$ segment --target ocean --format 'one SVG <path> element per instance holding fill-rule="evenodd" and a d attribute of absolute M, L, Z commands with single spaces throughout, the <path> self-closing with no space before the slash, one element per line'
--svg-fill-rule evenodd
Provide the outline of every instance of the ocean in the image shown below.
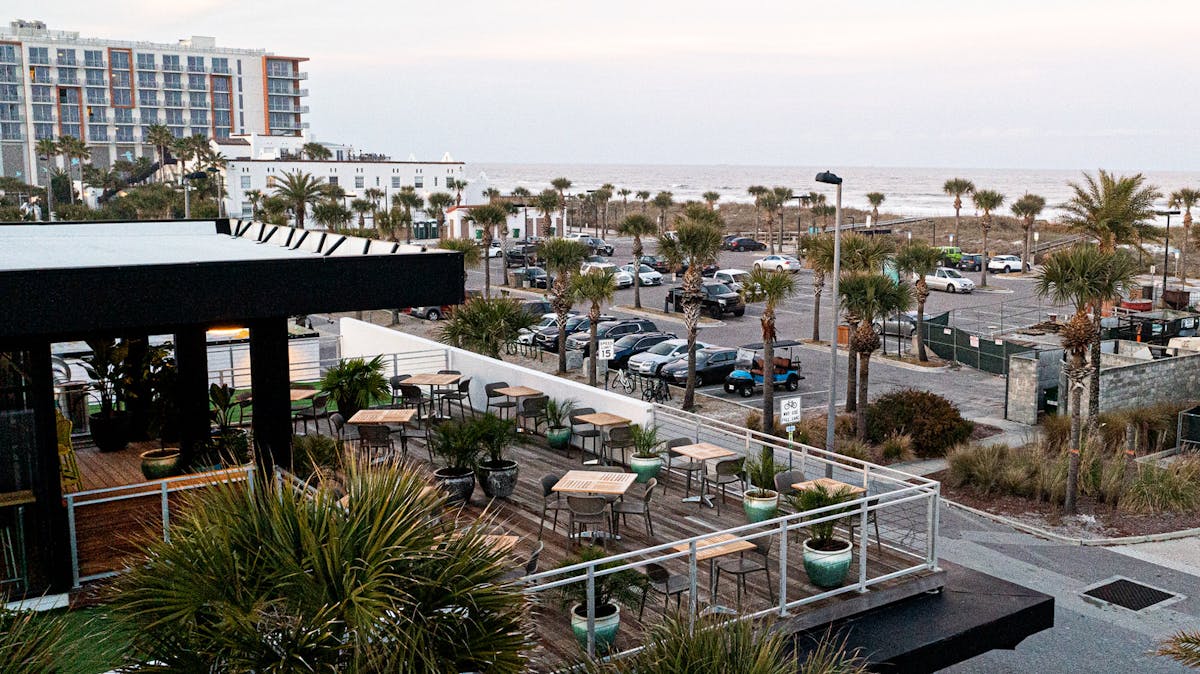
<path fill-rule="evenodd" d="M 819 171 L 831 170 L 843 178 L 843 206 L 870 209 L 865 196 L 868 192 L 883 192 L 887 198 L 880 210 L 902 216 L 953 216 L 953 198 L 943 194 L 942 186 L 947 179 L 957 177 L 969 179 L 979 188 L 999 191 L 1007 197 L 1002 212 L 1007 214 L 1009 205 L 1027 191 L 1047 198 L 1047 207 L 1041 218 L 1055 220 L 1060 212 L 1057 207 L 1072 196 L 1067 182 L 1082 180 L 1082 171 L 1022 169 L 987 169 L 749 166 L 733 165 L 622 165 L 600 164 L 507 164 L 473 163 L 468 166 L 470 178 L 482 173 L 489 185 L 507 193 L 520 185 L 535 193 L 549 187 L 552 179 L 562 176 L 572 181 L 571 193 L 595 188 L 607 182 L 633 190 L 670 191 L 677 202 L 700 199 L 702 193 L 712 190 L 720 193 L 722 202 L 750 203 L 752 199 L 745 190 L 752 185 L 791 187 L 797 193 L 826 192 L 831 205 L 833 200 L 833 186 L 816 183 L 813 178 Z M 1165 194 L 1186 186 L 1200 188 L 1200 172 L 1176 172 L 1146 171 L 1147 180 Z M 968 198 L 964 198 L 963 215 L 973 215 L 976 211 Z M 1133 172 L 1117 171 L 1124 176 Z M 632 194 L 629 201 L 637 203 Z"/>

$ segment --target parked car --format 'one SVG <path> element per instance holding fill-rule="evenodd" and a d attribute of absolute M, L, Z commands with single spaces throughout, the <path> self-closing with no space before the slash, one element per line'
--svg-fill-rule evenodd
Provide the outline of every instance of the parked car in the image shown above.
<path fill-rule="evenodd" d="M 534 316 L 539 316 L 554 312 L 551 303 L 547 300 L 535 300 L 525 300 L 521 302 L 521 308 L 527 313 Z"/>
<path fill-rule="evenodd" d="M 422 318 L 435 321 L 448 316 L 456 305 L 442 305 L 438 306 L 422 306 L 400 309 L 400 312 L 405 313 L 418 318 Z M 479 297 L 483 294 L 477 290 L 467 290 L 465 299 L 469 300 L 473 298 Z"/>
<path fill-rule="evenodd" d="M 941 258 L 943 262 L 943 266 L 952 267 L 956 266 L 961 259 L 963 254 L 960 248 L 952 246 L 942 246 L 937 248 L 941 254 Z"/>
<path fill-rule="evenodd" d="M 518 331 L 518 336 L 516 341 L 521 344 L 533 344 L 535 333 L 545 328 L 557 326 L 557 313 L 550 312 L 542 315 L 538 322 L 529 328 L 523 328 Z M 569 315 L 578 315 L 578 311 L 572 309 Z"/>
<path fill-rule="evenodd" d="M 703 293 L 702 302 L 702 312 L 719 319 L 726 313 L 731 313 L 735 316 L 743 316 L 745 312 L 745 305 L 740 294 L 734 291 L 724 284 L 715 281 L 704 283 L 701 288 Z M 683 304 L 682 300 L 683 290 L 681 286 L 672 289 L 669 299 L 676 312 L 683 312 Z"/>
<path fill-rule="evenodd" d="M 721 249 L 728 249 L 728 243 L 734 239 L 741 238 L 741 234 L 729 234 L 723 236 L 720 246 Z"/>
<path fill-rule="evenodd" d="M 647 350 L 659 343 L 676 337 L 675 333 L 663 332 L 650 332 L 646 333 L 634 333 L 617 339 L 614 343 L 614 358 L 609 360 L 609 368 L 622 369 L 626 367 L 630 358 Z"/>
<path fill-rule="evenodd" d="M 527 244 L 518 244 L 510 247 L 504 254 L 506 267 L 519 267 L 526 266 L 528 259 L 536 257 L 537 249 L 537 245 Z"/>
<path fill-rule="evenodd" d="M 584 263 L 606 263 L 610 262 L 609 258 L 605 256 L 601 255 L 590 255 L 584 258 Z"/>
<path fill-rule="evenodd" d="M 645 286 L 654 286 L 661 285 L 663 281 L 663 275 L 647 265 L 640 265 L 638 273 L 640 278 L 640 285 Z M 622 271 L 631 275 L 634 273 L 634 265 L 630 264 L 618 268 Z"/>
<path fill-rule="evenodd" d="M 599 238 L 580 233 L 566 234 L 563 238 L 578 241 L 587 246 L 595 254 L 599 254 L 607 256 L 613 255 L 614 251 L 614 247 Z"/>
<path fill-rule="evenodd" d="M 490 245 L 488 250 L 485 254 L 481 249 L 481 256 L 485 256 L 489 258 L 498 258 L 504 256 L 505 252 L 501 247 L 501 242 L 497 240 L 493 240 Z M 482 241 L 480 241 L 479 246 L 482 250 Z"/>
<path fill-rule="evenodd" d="M 714 273 L 712 280 L 726 284 L 732 290 L 740 293 L 744 288 L 749 278 L 749 272 L 739 269 L 729 268 L 731 269 L 721 269 Z"/>
<path fill-rule="evenodd" d="M 558 327 L 556 323 L 534 332 L 534 343 L 547 351 L 557 352 Z M 590 327 L 590 318 L 585 315 L 575 315 L 568 318 L 565 325 L 569 345 L 571 336 L 581 331 L 588 331 Z M 601 322 L 614 320 L 613 316 L 601 315 Z"/>
<path fill-rule="evenodd" d="M 661 274 L 670 273 L 671 269 L 669 264 L 665 257 L 660 255 L 643 255 L 641 258 L 641 264 L 648 266 Z"/>
<path fill-rule="evenodd" d="M 924 277 L 927 285 L 930 289 L 943 290 L 949 293 L 961 292 L 970 293 L 976 288 L 973 282 L 954 269 L 946 267 L 939 267 L 935 273 Z"/>
<path fill-rule="evenodd" d="M 597 339 L 616 339 L 630 334 L 652 332 L 659 332 L 656 323 L 646 319 L 636 319 L 614 320 L 602 321 L 597 327 Z M 567 349 L 582 351 L 585 356 L 589 355 L 590 347 L 590 334 L 586 328 L 582 331 L 576 332 L 567 339 Z"/>
<path fill-rule="evenodd" d="M 781 271 L 786 271 L 794 273 L 799 272 L 803 265 L 798 259 L 793 256 L 787 255 L 769 255 L 758 260 L 753 263 L 754 268 Z"/>
<path fill-rule="evenodd" d="M 735 369 L 737 350 L 732 348 L 716 346 L 708 346 L 696 352 L 696 385 L 701 386 L 721 382 Z M 686 384 L 688 373 L 687 358 L 682 358 L 666 364 L 660 370 L 659 375 L 662 379 L 671 383 L 682 385 Z"/>
<path fill-rule="evenodd" d="M 648 350 L 629 359 L 628 367 L 630 372 L 648 376 L 657 376 L 663 366 L 687 354 L 687 339 L 670 339 L 659 343 Z M 706 344 L 697 342 L 694 348 L 705 348 Z"/>
<path fill-rule="evenodd" d="M 988 271 L 999 273 L 1010 273 L 1014 271 L 1021 271 L 1027 267 L 1017 255 L 1001 255 L 993 256 L 988 262 Z"/>
<path fill-rule="evenodd" d="M 632 274 L 621 270 L 614 264 L 610 262 L 584 262 L 580 269 L 580 274 L 607 273 L 612 273 L 618 289 L 630 287 L 634 284 Z"/>
<path fill-rule="evenodd" d="M 970 271 L 977 272 L 982 271 L 984 256 L 981 254 L 962 254 L 956 266 L 960 271 Z"/>
<path fill-rule="evenodd" d="M 531 267 L 522 267 L 512 270 L 512 272 L 525 275 L 529 287 L 547 289 L 553 282 L 553 278 L 549 276 L 545 270 L 540 267 L 533 266 Z"/>
<path fill-rule="evenodd" d="M 730 240 L 725 244 L 725 248 L 732 251 L 759 251 L 766 250 L 767 246 L 763 243 L 748 237 L 737 237 Z"/>
<path fill-rule="evenodd" d="M 886 335 L 898 335 L 905 338 L 910 338 L 916 331 L 917 325 L 916 318 L 917 314 L 914 310 L 902 313 L 894 314 L 881 321 L 875 321 L 873 327 L 877 334 Z M 931 314 L 925 314 L 925 322 L 931 318 Z"/>

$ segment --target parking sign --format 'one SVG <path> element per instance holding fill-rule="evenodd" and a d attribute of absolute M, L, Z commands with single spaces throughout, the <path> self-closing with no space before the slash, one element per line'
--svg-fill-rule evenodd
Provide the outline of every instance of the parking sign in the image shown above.
<path fill-rule="evenodd" d="M 780 422 L 783 424 L 793 424 L 800 421 L 802 413 L 801 400 L 800 396 L 789 397 L 782 399 L 780 403 Z"/>
<path fill-rule="evenodd" d="M 614 339 L 602 339 L 597 341 L 597 355 L 600 360 L 611 360 L 614 356 Z"/>

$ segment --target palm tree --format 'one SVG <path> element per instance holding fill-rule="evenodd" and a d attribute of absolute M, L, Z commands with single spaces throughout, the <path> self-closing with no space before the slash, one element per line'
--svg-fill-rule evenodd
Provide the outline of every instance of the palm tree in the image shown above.
<path fill-rule="evenodd" d="M 871 192 L 866 194 L 866 198 L 872 207 L 872 222 L 878 224 L 879 210 L 879 206 L 883 204 L 886 198 L 884 193 L 876 192 Z"/>
<path fill-rule="evenodd" d="M 719 200 L 721 195 L 715 191 L 707 191 L 702 194 L 702 198 L 706 203 L 710 210 L 714 210 L 716 204 Z"/>
<path fill-rule="evenodd" d="M 640 190 L 635 193 L 636 198 L 642 202 L 642 212 L 645 213 L 648 208 L 648 203 L 651 197 L 651 192 L 647 190 Z"/>
<path fill-rule="evenodd" d="M 984 260 L 981 266 L 981 287 L 987 287 L 987 264 L 990 254 L 988 250 L 988 237 L 992 224 L 992 211 L 997 210 L 1003 203 L 1006 196 L 993 190 L 977 190 L 972 193 L 972 199 L 977 209 L 984 211 L 980 220 L 980 225 L 982 236 L 982 252 Z"/>
<path fill-rule="evenodd" d="M 53 220 L 53 211 L 54 207 L 53 196 L 53 173 L 52 169 L 56 159 L 59 154 L 59 146 L 57 141 L 52 138 L 40 138 L 36 144 L 36 151 L 40 158 L 46 161 L 47 185 L 46 189 L 47 201 L 47 220 Z"/>
<path fill-rule="evenodd" d="M 350 206 L 351 210 L 358 215 L 358 225 L 360 229 L 365 229 L 365 215 L 373 211 L 374 207 L 370 200 L 362 198 L 356 198 L 351 201 Z"/>
<path fill-rule="evenodd" d="M 295 218 L 297 228 L 304 229 L 305 219 L 308 205 L 317 203 L 324 195 L 323 184 L 309 173 L 297 170 L 293 172 L 283 172 L 274 189 L 274 194 L 282 199 Z M 184 155 L 179 155 L 182 163 Z"/>
<path fill-rule="evenodd" d="M 484 256 L 483 260 L 485 277 L 484 297 L 490 297 L 490 290 L 491 246 L 496 228 L 506 228 L 508 212 L 505 208 L 497 204 L 488 204 L 471 209 L 470 218 L 482 227 L 481 245 Z"/>
<path fill-rule="evenodd" d="M 73 136 L 64 136 L 58 143 L 59 151 L 67 162 L 67 169 L 68 177 L 71 177 L 71 167 L 74 165 L 79 167 L 79 175 L 81 183 L 84 163 L 91 158 L 90 150 L 84 141 Z M 71 195 L 71 202 L 74 203 L 75 192 L 72 178 Z"/>
<path fill-rule="evenodd" d="M 827 234 L 819 234 L 809 238 L 807 246 L 807 260 L 812 269 L 814 303 L 813 304 L 813 317 L 812 342 L 820 342 L 820 315 L 821 299 L 827 275 L 833 272 L 834 260 L 834 241 L 832 236 Z"/>
<path fill-rule="evenodd" d="M 660 215 L 659 225 L 665 232 L 667 213 L 674 203 L 673 198 L 673 194 L 669 191 L 660 191 L 653 199 L 652 204 L 659 209 Z"/>
<path fill-rule="evenodd" d="M 576 273 L 589 252 L 588 248 L 582 242 L 555 237 L 546 240 L 539 246 L 538 257 L 545 262 L 547 272 L 553 276 L 554 280 L 549 294 L 552 306 L 557 314 L 558 333 L 558 374 L 566 374 L 566 324 L 568 313 L 573 305 L 574 296 L 571 290 L 571 276 Z"/>
<path fill-rule="evenodd" d="M 444 192 L 432 192 L 426 199 L 426 204 L 428 213 L 433 216 L 437 224 L 439 236 L 444 236 L 443 230 L 445 223 L 445 216 L 446 210 L 454 204 L 454 198 L 451 194 Z"/>
<path fill-rule="evenodd" d="M 566 233 L 565 227 L 566 219 L 566 198 L 565 191 L 572 186 L 572 181 L 565 177 L 559 177 L 551 180 L 551 185 L 558 195 L 561 211 L 561 220 L 564 225 L 564 230 L 558 233 L 560 237 Z"/>
<path fill-rule="evenodd" d="M 1154 655 L 1168 657 L 1189 668 L 1200 669 L 1200 631 L 1194 630 L 1181 630 L 1161 643 Z"/>
<path fill-rule="evenodd" d="M 780 204 L 778 195 L 773 189 L 767 188 L 762 193 L 756 200 L 756 204 L 765 212 L 766 218 L 766 238 L 768 239 L 769 253 L 775 253 L 775 232 L 773 224 L 774 219 L 774 215 Z"/>
<path fill-rule="evenodd" d="M 791 188 L 776 186 L 773 190 L 775 197 L 775 208 L 777 212 L 777 216 L 776 220 L 779 245 L 779 252 L 783 253 L 783 240 L 784 210 L 787 205 L 794 197 L 794 193 Z"/>
<path fill-rule="evenodd" d="M 577 274 L 571 279 L 570 293 L 578 300 L 590 302 L 589 317 L 589 344 L 588 375 L 589 386 L 597 386 L 597 366 L 596 357 L 598 352 L 597 339 L 597 330 L 600 317 L 601 303 L 611 301 L 616 290 L 616 282 L 613 273 L 599 273 Z"/>
<path fill-rule="evenodd" d="M 1068 406 L 1071 419 L 1066 501 L 1063 509 L 1069 514 L 1075 514 L 1080 464 L 1082 390 L 1089 375 L 1096 376 L 1099 360 L 1094 351 L 1088 358 L 1091 345 L 1097 339 L 1098 327 L 1087 316 L 1088 306 L 1119 295 L 1135 285 L 1137 262 L 1124 251 L 1105 251 L 1091 244 L 1080 244 L 1066 250 L 1055 251 L 1043 264 L 1035 279 L 1035 293 L 1041 298 L 1050 297 L 1058 304 L 1071 303 L 1076 312 L 1060 332 L 1063 347 L 1069 358 L 1063 368 L 1070 383 Z"/>
<path fill-rule="evenodd" d="M 403 186 L 400 191 L 392 196 L 393 205 L 403 210 L 403 222 L 406 233 L 406 243 L 411 243 L 413 218 L 413 211 L 421 209 L 424 204 L 424 200 L 420 195 L 416 193 L 415 188 L 411 186 Z"/>
<path fill-rule="evenodd" d="M 593 193 L 598 203 L 602 205 L 602 222 L 603 236 L 608 236 L 609 229 L 608 222 L 608 212 L 610 204 L 615 188 L 611 183 L 605 183 Z"/>
<path fill-rule="evenodd" d="M 463 277 L 464 289 L 466 282 L 466 269 L 474 266 L 478 264 L 481 258 L 481 253 L 478 246 L 472 241 L 468 239 L 456 238 L 444 238 L 439 240 L 438 245 L 438 249 L 454 251 L 461 253 L 463 257 L 464 270 Z"/>
<path fill-rule="evenodd" d="M 541 214 L 543 218 L 543 225 L 541 229 L 541 237 L 550 237 L 552 228 L 553 215 L 559 208 L 561 198 L 559 193 L 552 189 L 545 189 L 534 198 L 534 204 L 536 208 Z M 556 232 L 561 236 L 564 232 Z"/>
<path fill-rule="evenodd" d="M 497 202 L 502 197 L 500 192 L 497 188 L 491 187 L 483 189 L 483 196 L 487 199 L 489 204 Z"/>
<path fill-rule="evenodd" d="M 754 197 L 753 207 L 754 227 L 754 237 L 756 240 L 760 238 L 760 210 L 762 207 L 762 197 L 769 189 L 762 185 L 752 185 L 747 188 L 748 194 Z"/>
<path fill-rule="evenodd" d="M 516 339 L 522 329 L 527 329 L 535 323 L 535 317 L 522 309 L 519 302 L 512 298 L 497 297 L 493 298 L 472 298 L 452 310 L 438 332 L 438 340 L 446 344 L 467 349 L 500 360 L 502 350 L 505 344 Z"/>
<path fill-rule="evenodd" d="M 839 281 L 839 295 L 848 312 L 858 317 L 860 322 L 851 335 L 852 351 L 859 359 L 857 378 L 857 406 L 856 429 L 859 441 L 866 441 L 866 414 L 868 403 L 870 360 L 872 353 L 880 347 L 880 338 L 874 327 L 876 323 L 895 313 L 908 310 L 912 301 L 911 288 L 903 281 L 897 283 L 877 272 L 852 272 Z"/>
<path fill-rule="evenodd" d="M 514 198 L 522 199 L 526 199 L 531 198 L 532 194 L 527 188 L 520 186 L 513 188 L 510 195 Z"/>
<path fill-rule="evenodd" d="M 808 202 L 810 211 L 812 227 L 815 231 L 817 218 L 821 213 L 826 203 L 827 199 L 826 195 L 822 193 L 814 191 L 810 191 L 808 195 Z"/>
<path fill-rule="evenodd" d="M 695 390 L 695 347 L 698 323 L 702 306 L 702 281 L 701 270 L 705 265 L 714 263 L 718 256 L 724 224 L 717 212 L 708 210 L 699 204 L 692 204 L 685 208 L 683 215 L 677 216 L 675 224 L 675 236 L 671 237 L 661 234 L 658 238 L 659 250 L 675 268 L 687 264 L 681 288 L 684 311 L 684 321 L 688 334 L 688 376 L 682 406 L 686 411 L 694 406 Z"/>
<path fill-rule="evenodd" d="M 960 224 L 960 213 L 963 203 L 961 197 L 965 194 L 970 194 L 974 192 L 975 188 L 974 184 L 969 180 L 959 178 L 955 177 L 946 181 L 943 186 L 943 190 L 945 194 L 954 196 L 955 224 L 955 239 L 959 240 Z M 936 226 L 935 224 L 931 236 L 931 244 L 936 245 Z"/>
<path fill-rule="evenodd" d="M 528 600 L 519 585 L 502 579 L 511 563 L 485 539 L 490 521 L 476 521 L 449 537 L 438 519 L 445 497 L 424 491 L 425 477 L 397 462 L 368 467 L 350 460 L 310 477 L 316 495 L 267 479 L 250 488 L 226 483 L 204 491 L 173 519 L 170 540 L 145 538 L 138 561 L 116 580 L 111 610 L 128 642 L 130 654 L 144 671 L 485 671 L 515 673 L 529 670 Z"/>
<path fill-rule="evenodd" d="M 618 226 L 617 231 L 620 235 L 633 237 L 633 263 L 636 268 L 640 268 L 641 260 L 644 253 L 642 237 L 655 235 L 658 231 L 657 225 L 645 215 L 637 214 L 626 216 Z M 635 308 L 641 308 L 640 288 L 641 284 L 639 273 L 633 274 L 634 286 Z"/>
<path fill-rule="evenodd" d="M 1187 273 L 1186 260 L 1187 246 L 1190 236 L 1190 229 L 1192 222 L 1191 210 L 1200 202 L 1200 190 L 1189 188 L 1181 188 L 1171 194 L 1169 203 L 1171 208 L 1184 208 L 1184 215 L 1182 220 L 1184 232 L 1180 245 L 1179 272 L 1181 286 L 1187 286 Z"/>
<path fill-rule="evenodd" d="M 1154 201 L 1163 196 L 1154 185 L 1146 185 L 1144 175 L 1120 176 L 1099 169 L 1096 177 L 1084 173 L 1084 183 L 1068 183 L 1074 195 L 1061 207 L 1065 213 L 1061 221 L 1077 232 L 1095 240 L 1103 251 L 1110 252 L 1123 244 L 1136 245 L 1139 239 L 1153 237 L 1152 223 L 1155 213 Z"/>
<path fill-rule="evenodd" d="M 374 207 L 372 213 L 380 208 L 380 203 L 386 196 L 385 190 L 373 187 L 364 190 L 363 194 L 363 198 L 371 201 Z"/>
<path fill-rule="evenodd" d="M 462 193 L 468 185 L 467 181 L 463 180 L 458 180 L 454 178 L 446 178 L 446 188 L 454 191 L 455 195 L 455 205 L 462 205 Z"/>
<path fill-rule="evenodd" d="M 628 216 L 628 198 L 633 192 L 628 188 L 621 187 L 617 190 L 617 194 L 622 198 L 622 219 Z"/>
<path fill-rule="evenodd" d="M 913 242 L 902 246 L 898 251 L 894 262 L 901 278 L 908 276 L 916 277 L 913 290 L 917 304 L 916 335 L 918 358 L 921 362 L 928 362 L 924 337 L 924 321 L 925 305 L 930 292 L 925 280 L 926 275 L 935 273 L 940 263 L 941 253 L 938 249 L 921 242 Z"/>
<path fill-rule="evenodd" d="M 168 148 L 173 146 L 175 138 L 171 131 L 166 125 L 160 124 L 154 124 L 147 128 L 144 141 L 154 146 L 157 158 L 159 164 L 158 171 L 160 182 L 164 171 Z"/>
<path fill-rule="evenodd" d="M 315 142 L 305 142 L 301 148 L 299 153 L 301 158 L 306 157 L 311 160 L 328 160 L 332 155 L 331 151 L 319 143 Z"/>
<path fill-rule="evenodd" d="M 855 232 L 842 237 L 840 270 L 843 276 L 858 273 L 878 274 L 894 251 L 891 240 L 881 237 L 869 237 Z M 848 344 L 847 384 L 845 410 L 851 412 L 858 410 L 857 385 L 859 380 L 857 371 L 858 361 L 855 341 L 853 337 L 862 320 L 853 305 L 843 305 L 843 315 L 849 327 L 851 338 Z M 835 334 L 831 339 L 838 339 Z"/>
<path fill-rule="evenodd" d="M 251 206 L 251 218 L 256 219 L 259 217 L 261 204 L 265 196 L 261 190 L 251 189 L 252 190 L 247 190 L 242 194 Z"/>
<path fill-rule="evenodd" d="M 1010 205 L 1013 215 L 1021 219 L 1023 231 L 1023 246 L 1022 265 L 1030 264 L 1031 259 L 1031 235 L 1033 224 L 1046 205 L 1046 199 L 1038 195 L 1027 193 Z"/>
<path fill-rule="evenodd" d="M 742 288 L 746 301 L 765 301 L 761 319 L 763 354 L 763 396 L 762 429 L 775 429 L 774 402 L 773 398 L 774 387 L 768 383 L 774 381 L 773 344 L 776 338 L 776 309 L 796 292 L 796 278 L 790 273 L 756 268 L 751 271 L 749 278 Z"/>
<path fill-rule="evenodd" d="M 313 219 L 319 224 L 326 229 L 334 231 L 346 226 L 353 216 L 352 212 L 334 200 L 329 199 L 315 203 L 313 207 Z"/>

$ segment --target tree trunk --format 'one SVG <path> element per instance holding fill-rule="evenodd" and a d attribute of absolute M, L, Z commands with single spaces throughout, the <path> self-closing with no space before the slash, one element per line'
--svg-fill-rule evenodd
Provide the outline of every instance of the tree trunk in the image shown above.
<path fill-rule="evenodd" d="M 812 341 L 816 342 L 820 341 L 820 314 L 821 298 L 825 281 L 824 278 L 824 272 L 819 272 L 814 269 L 813 278 L 814 302 L 812 337 Z"/>
<path fill-rule="evenodd" d="M 491 284 L 490 280 L 491 262 L 490 249 L 491 251 L 491 238 L 486 230 L 482 240 L 484 255 L 483 259 L 485 279 L 484 298 L 490 298 L 490 288 Z"/>
<path fill-rule="evenodd" d="M 590 320 L 589 335 L 588 381 L 590 386 L 596 386 L 597 380 L 597 363 L 596 361 L 598 349 L 597 341 L 597 332 L 600 313 L 600 307 L 598 302 L 593 302 L 589 316 Z"/>
<path fill-rule="evenodd" d="M 1180 245 L 1179 268 L 1178 276 L 1182 287 L 1187 285 L 1187 275 L 1186 260 L 1187 246 L 1190 234 L 1190 227 L 1192 223 L 1190 208 L 1188 208 L 1184 216 L 1183 221 L 1184 236 Z"/>
<path fill-rule="evenodd" d="M 858 321 L 848 321 L 849 328 L 847 346 L 848 361 L 845 412 L 853 412 L 857 410 L 857 352 L 854 346 L 854 342 L 853 337 L 858 325 Z M 836 340 L 838 335 L 832 335 L 831 339 Z"/>
<path fill-rule="evenodd" d="M 860 362 L 858 376 L 858 405 L 856 413 L 856 436 L 861 442 L 866 442 L 866 420 L 869 380 L 869 363 L 873 351 L 862 351 L 859 355 Z"/>
<path fill-rule="evenodd" d="M 990 224 L 988 221 L 988 216 L 984 215 L 984 223 L 981 228 L 983 245 L 982 248 L 981 280 L 980 287 L 987 288 L 988 266 L 990 258 L 987 247 Z"/>
<path fill-rule="evenodd" d="M 558 347 L 558 374 L 565 374 L 567 370 L 566 365 L 566 350 L 565 346 L 566 336 L 566 330 L 565 326 L 570 305 L 562 299 L 565 295 L 567 286 L 566 281 L 567 273 L 561 271 L 554 283 L 555 297 L 553 303 L 557 315 L 558 333 L 557 343 Z"/>
<path fill-rule="evenodd" d="M 765 311 L 762 318 L 764 335 L 763 346 L 763 383 L 762 406 L 762 432 L 769 435 L 773 434 L 775 426 L 773 340 L 767 336 L 768 320 L 767 314 Z M 773 316 L 769 322 L 774 321 Z"/>
<path fill-rule="evenodd" d="M 1090 374 L 1088 384 L 1088 400 L 1089 404 L 1086 425 L 1089 433 L 1096 432 L 1099 426 L 1100 390 L 1100 376 L 1101 342 L 1100 338 L 1101 326 L 1100 306 L 1097 302 L 1093 307 L 1093 319 L 1094 334 L 1089 349 Z"/>
<path fill-rule="evenodd" d="M 928 356 L 926 350 L 924 335 L 924 310 L 928 294 L 928 289 L 922 276 L 917 283 L 917 295 L 918 305 L 916 321 L 916 330 L 918 358 L 920 362 L 928 362 Z"/>
<path fill-rule="evenodd" d="M 640 236 L 635 236 L 633 243 L 633 263 L 635 270 L 633 275 L 634 287 L 634 306 L 639 309 L 642 308 L 641 302 L 640 291 L 641 284 L 640 277 L 640 260 L 643 253 L 643 249 Z"/>
<path fill-rule="evenodd" d="M 1021 267 L 1019 271 L 1023 274 L 1025 271 L 1025 265 L 1029 264 L 1031 251 L 1031 235 L 1032 221 L 1030 221 L 1024 226 L 1023 247 L 1023 254 L 1021 260 Z"/>
<path fill-rule="evenodd" d="M 960 241 L 960 221 L 961 199 L 956 196 L 954 208 L 955 208 L 955 214 L 954 237 L 956 241 Z"/>
<path fill-rule="evenodd" d="M 687 331 L 688 349 L 688 376 L 682 406 L 683 410 L 689 410 L 694 407 L 695 389 L 695 346 L 697 335 L 697 327 L 700 316 L 701 306 L 701 299 L 699 295 L 701 280 L 699 265 L 694 259 L 684 277 L 684 320 Z"/>
<path fill-rule="evenodd" d="M 1077 496 L 1081 459 L 1080 455 L 1081 439 L 1081 411 L 1083 379 L 1087 374 L 1082 353 L 1072 354 L 1072 363 L 1067 373 L 1070 386 L 1070 411 L 1071 415 L 1068 453 L 1069 459 L 1064 511 L 1070 516 L 1077 512 Z"/>
<path fill-rule="evenodd" d="M 770 209 L 768 207 L 766 215 L 766 235 L 768 239 L 769 254 L 776 254 L 774 236 L 773 215 Z"/>

